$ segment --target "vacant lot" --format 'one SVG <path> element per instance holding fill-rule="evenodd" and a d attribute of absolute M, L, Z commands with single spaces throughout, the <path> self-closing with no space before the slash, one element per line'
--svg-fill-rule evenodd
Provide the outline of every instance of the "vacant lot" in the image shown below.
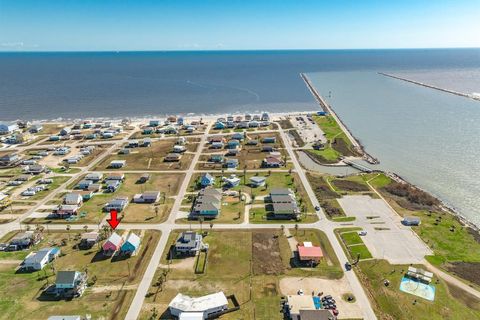
<path fill-rule="evenodd" d="M 62 254 L 55 262 L 55 270 L 74 270 L 88 272 L 89 281 L 90 285 L 82 297 L 67 301 L 48 301 L 41 294 L 45 287 L 55 282 L 54 272 L 49 265 L 42 272 L 26 273 L 15 273 L 17 264 L 2 265 L 0 269 L 0 291 L 2 310 L 1 319 L 44 319 L 53 314 L 82 314 L 89 313 L 96 319 L 104 317 L 114 319 L 123 319 L 132 298 L 137 285 L 142 277 L 160 235 L 158 231 L 147 231 L 143 234 L 136 232 L 142 236 L 142 245 L 138 254 L 125 260 L 115 259 L 104 259 L 96 247 L 89 250 L 79 250 L 75 247 L 79 240 L 77 233 L 44 233 L 42 242 L 32 250 L 49 246 L 57 246 L 61 248 Z M 0 260 L 22 259 L 28 252 L 15 252 L 13 253 L 0 253 Z"/>
<path fill-rule="evenodd" d="M 203 242 L 209 244 L 208 262 L 205 274 L 194 274 L 193 264 L 186 269 L 178 266 L 182 265 L 182 259 L 174 259 L 170 268 L 170 272 L 166 271 L 166 282 L 162 280 L 160 286 L 156 285 L 155 279 L 161 278 L 164 270 L 168 270 L 166 257 L 169 249 L 164 252 L 162 258 L 163 270 L 159 269 L 147 296 L 140 319 L 148 319 L 154 308 L 167 319 L 167 305 L 178 292 L 195 296 L 221 291 L 228 295 L 234 293 L 240 304 L 240 310 L 224 316 L 221 319 L 266 319 L 279 320 L 284 318 L 280 311 L 280 297 L 279 276 L 299 275 L 305 277 L 316 276 L 331 276 L 330 271 L 337 267 L 337 273 L 332 273 L 336 276 L 342 272 L 335 257 L 331 257 L 330 246 L 322 242 L 322 246 L 329 257 L 338 264 L 325 269 L 326 264 L 312 271 L 297 268 L 293 269 L 289 264 L 291 255 L 287 240 L 281 231 L 262 230 L 248 231 L 223 231 L 215 230 L 209 231 Z M 177 230 L 171 234 L 168 243 L 173 243 L 178 234 Z M 312 241 L 319 243 L 319 239 L 312 233 Z M 309 230 L 306 234 L 310 239 Z"/>
<path fill-rule="evenodd" d="M 165 162 L 164 159 L 167 154 L 171 152 L 175 143 L 175 139 L 171 139 L 152 142 L 152 147 L 144 147 L 134 148 L 130 150 L 130 154 L 123 155 L 115 154 L 108 156 L 96 166 L 95 170 L 107 170 L 109 165 L 112 160 L 126 160 L 126 170 L 184 170 L 188 168 L 194 155 L 187 153 L 183 154 L 181 160 L 178 162 Z M 198 145 L 197 143 L 189 143 L 186 145 L 188 151 L 194 151 Z"/>

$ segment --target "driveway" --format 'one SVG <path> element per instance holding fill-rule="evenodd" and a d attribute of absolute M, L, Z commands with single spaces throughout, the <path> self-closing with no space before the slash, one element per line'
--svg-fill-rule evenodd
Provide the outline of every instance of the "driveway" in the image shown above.
<path fill-rule="evenodd" d="M 391 264 L 399 264 L 422 263 L 425 255 L 431 255 L 432 251 L 410 228 L 402 225 L 401 222 L 402 218 L 395 212 L 381 199 L 374 199 L 369 196 L 363 196 L 354 195 L 350 196 L 345 196 L 338 201 L 345 212 L 347 216 L 356 216 L 355 225 L 364 229 L 368 234 L 362 238 L 375 259 L 387 259 Z"/>

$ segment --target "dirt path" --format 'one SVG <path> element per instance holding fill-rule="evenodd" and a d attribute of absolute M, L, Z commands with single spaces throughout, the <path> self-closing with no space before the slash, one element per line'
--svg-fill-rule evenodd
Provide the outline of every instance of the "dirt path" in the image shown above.
<path fill-rule="evenodd" d="M 91 287 L 93 293 L 98 293 L 110 291 L 130 290 L 136 290 L 138 286 L 139 285 L 125 285 L 127 286 L 119 285 L 111 285 L 107 286 Z"/>

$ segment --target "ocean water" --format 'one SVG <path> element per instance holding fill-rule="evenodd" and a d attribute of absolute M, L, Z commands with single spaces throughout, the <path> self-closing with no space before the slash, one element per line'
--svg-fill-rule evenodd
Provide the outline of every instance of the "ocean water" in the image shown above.
<path fill-rule="evenodd" d="M 379 168 L 396 173 L 413 183 L 437 196 L 455 208 L 472 222 L 480 226 L 480 149 L 477 144 L 480 134 L 480 102 L 383 76 L 371 71 L 349 71 L 347 72 L 334 72 L 312 73 L 308 75 L 315 86 L 331 105 L 338 115 L 365 147 L 368 152 L 380 160 Z"/>
<path fill-rule="evenodd" d="M 142 116 L 187 113 L 215 113 L 257 111 L 261 110 L 272 111 L 312 110 L 318 107 L 299 76 L 300 72 L 407 69 L 412 70 L 455 69 L 471 69 L 478 66 L 480 50 L 476 49 L 445 50 L 333 50 L 311 51 L 253 51 L 209 52 L 152 52 L 18 53 L 0 53 L 0 120 L 69 118 Z"/>
<path fill-rule="evenodd" d="M 204 114 L 235 112 L 274 111 L 278 112 L 312 110 L 319 108 L 299 76 L 301 72 L 307 73 L 320 92 L 329 99 L 335 110 L 372 155 L 380 159 L 382 168 L 396 173 L 438 196 L 459 210 L 466 217 L 480 225 L 480 149 L 477 144 L 480 133 L 480 103 L 475 101 L 381 76 L 376 72 L 386 72 L 468 93 L 480 91 L 480 49 L 423 49 L 419 50 L 359 50 L 212 52 L 40 53 L 0 53 L 0 120 L 143 116 L 187 113 Z"/>

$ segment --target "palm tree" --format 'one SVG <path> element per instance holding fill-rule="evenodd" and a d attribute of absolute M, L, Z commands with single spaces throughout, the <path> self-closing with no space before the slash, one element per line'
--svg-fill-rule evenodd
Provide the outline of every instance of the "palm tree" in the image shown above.
<path fill-rule="evenodd" d="M 199 220 L 201 232 L 203 232 L 202 226 L 203 228 L 204 217 L 199 217 Z"/>
<path fill-rule="evenodd" d="M 70 235 L 69 230 L 70 232 L 71 227 L 72 226 L 68 225 L 66 226 L 66 230 L 68 234 L 68 239 L 70 242 Z"/>
<path fill-rule="evenodd" d="M 298 224 L 295 224 L 295 233 L 297 236 L 299 225 Z"/>
<path fill-rule="evenodd" d="M 83 228 L 86 233 L 88 231 L 88 227 L 86 224 Z"/>
<path fill-rule="evenodd" d="M 212 221 L 210 224 L 210 230 L 212 230 L 214 225 Z"/>

